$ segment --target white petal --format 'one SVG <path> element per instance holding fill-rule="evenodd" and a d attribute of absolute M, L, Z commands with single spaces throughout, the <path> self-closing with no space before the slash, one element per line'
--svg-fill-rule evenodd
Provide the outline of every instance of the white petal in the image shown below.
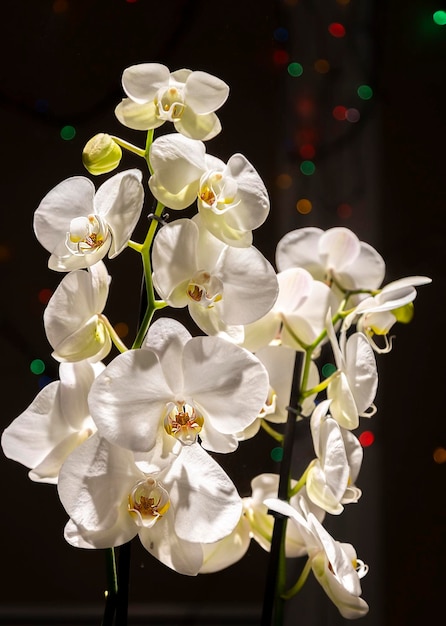
<path fill-rule="evenodd" d="M 221 130 L 221 124 L 218 117 L 215 113 L 210 113 L 202 115 L 197 115 L 191 107 L 186 107 L 180 119 L 173 124 L 177 132 L 180 133 L 186 137 L 197 140 L 206 141 L 215 137 Z"/>
<path fill-rule="evenodd" d="M 141 103 L 153 100 L 160 88 L 167 87 L 169 83 L 170 71 L 166 66 L 158 63 L 143 63 L 128 67 L 123 71 L 122 82 L 123 88 L 127 95 L 135 101 Z"/>
<path fill-rule="evenodd" d="M 194 543 L 180 538 L 175 534 L 173 518 L 174 512 L 172 504 L 166 514 L 150 529 L 140 529 L 139 536 L 141 542 L 147 551 L 165 565 L 180 574 L 193 576 L 197 574 L 203 562 L 203 551 L 200 543 Z"/>
<path fill-rule="evenodd" d="M 196 114 L 203 115 L 215 111 L 223 105 L 227 98 L 229 93 L 229 86 L 222 80 L 210 74 L 200 71 L 194 71 L 187 78 L 184 90 L 184 97 L 187 105 L 192 107 Z"/>
<path fill-rule="evenodd" d="M 327 390 L 327 397 L 332 400 L 330 407 L 331 413 L 334 419 L 344 428 L 352 430 L 358 427 L 359 423 L 359 416 L 358 411 L 347 377 L 343 372 L 339 372 L 337 376 L 329 383 Z"/>
<path fill-rule="evenodd" d="M 154 447 L 157 437 L 157 431 L 161 424 L 166 402 L 174 400 L 165 380 L 162 369 L 156 354 L 148 350 L 139 349 L 126 352 L 117 356 L 94 382 L 89 395 L 89 404 L 91 415 L 95 421 L 101 434 L 110 441 L 136 452 L 146 452 Z"/>
<path fill-rule="evenodd" d="M 345 267 L 348 267 L 355 262 L 360 252 L 360 242 L 356 235 L 349 229 L 342 227 L 336 227 L 327 230 L 321 237 L 319 241 L 319 253 L 327 270 L 331 271 L 333 270 L 337 273 L 342 272 Z"/>
<path fill-rule="evenodd" d="M 144 476 L 134 465 L 132 453 L 110 444 L 96 433 L 76 449 L 65 462 L 60 472 L 58 487 L 59 496 L 65 509 L 76 525 L 83 527 L 86 531 L 100 531 L 109 529 L 117 523 L 123 502 L 127 506 L 129 494 L 133 485 Z"/>
<path fill-rule="evenodd" d="M 213 426 L 222 433 L 234 434 L 248 426 L 258 415 L 266 399 L 268 392 L 268 378 L 266 370 L 257 358 L 246 350 L 217 337 L 193 337 L 185 346 L 183 354 L 183 369 L 185 377 L 184 386 L 186 393 L 193 397 L 205 411 L 208 419 L 212 421 Z"/>
<path fill-rule="evenodd" d="M 184 446 L 181 452 L 168 470 L 164 478 L 166 485 L 170 485 L 169 491 L 174 510 L 174 526 L 176 534 L 181 538 L 189 541 L 205 543 L 212 543 L 225 537 L 233 531 L 239 520 L 242 510 L 242 502 L 233 483 L 218 463 L 197 444 L 189 446 Z"/>
<path fill-rule="evenodd" d="M 237 248 L 227 247 L 223 252 L 215 269 L 217 277 L 222 280 L 224 287 L 222 319 L 229 325 L 245 325 L 260 319 L 271 309 L 275 302 L 278 294 L 278 282 L 274 269 L 262 254 L 255 247 L 243 248 Z"/>
<path fill-rule="evenodd" d="M 373 350 L 366 338 L 362 333 L 355 333 L 347 340 L 346 351 L 347 374 L 351 392 L 352 392 L 359 415 L 365 412 L 372 404 L 376 395 L 378 380 L 375 355 Z"/>
<path fill-rule="evenodd" d="M 187 290 L 190 280 L 199 269 L 206 269 L 198 265 L 197 255 L 198 229 L 194 222 L 188 219 L 180 219 L 164 226 L 158 231 L 154 241 L 152 255 L 152 265 L 158 294 L 172 306 L 177 307 L 185 306 L 189 301 Z"/>
<path fill-rule="evenodd" d="M 181 366 L 182 354 L 184 347 L 191 338 L 191 334 L 181 323 L 174 319 L 170 318 L 159 318 L 150 327 L 143 346 L 157 354 L 159 360 L 167 383 L 172 392 L 181 396 L 183 389 L 183 372 Z"/>
<path fill-rule="evenodd" d="M 34 214 L 34 229 L 37 239 L 52 254 L 59 244 L 64 242 L 72 219 L 81 216 L 86 216 L 93 212 L 93 199 L 95 191 L 94 185 L 88 178 L 78 176 L 70 178 L 61 182 L 44 197 Z"/>
<path fill-rule="evenodd" d="M 60 381 L 56 381 L 49 384 L 43 388 L 25 411 L 20 415 L 3 431 L 1 441 L 4 454 L 9 458 L 18 462 L 30 468 L 34 467 L 42 461 L 51 451 L 69 432 L 69 428 L 60 407 L 59 398 Z"/>
<path fill-rule="evenodd" d="M 136 102 L 129 98 L 125 98 L 115 107 L 115 114 L 119 122 L 128 128 L 135 130 L 145 130 L 157 128 L 164 124 L 164 120 L 157 117 L 157 109 L 153 101 L 141 104 Z"/>
<path fill-rule="evenodd" d="M 112 234 L 112 241 L 108 256 L 112 259 L 124 249 L 139 219 L 144 199 L 144 191 L 141 183 L 142 175 L 139 170 L 134 169 L 117 174 L 106 181 L 97 191 L 94 202 L 97 213 L 105 218 Z"/>
<path fill-rule="evenodd" d="M 195 195 L 198 191 L 198 185 L 200 177 L 206 169 L 205 156 L 205 147 L 203 143 L 177 134 L 166 134 L 155 140 L 150 149 L 150 161 L 156 176 L 157 187 L 163 187 L 173 194 L 178 194 L 188 185 L 196 184 Z"/>
<path fill-rule="evenodd" d="M 248 520 L 242 515 L 238 524 L 232 533 L 227 537 L 215 543 L 209 544 L 203 544 L 204 561 L 199 573 L 211 573 L 223 570 L 242 559 L 245 555 L 249 547 L 251 539 L 250 534 L 250 526 Z"/>
<path fill-rule="evenodd" d="M 300 267 L 306 269 L 317 280 L 325 280 L 325 269 L 322 265 L 318 253 L 318 248 L 319 242 L 324 230 L 313 227 L 308 227 L 291 231 L 284 235 L 277 244 L 276 253 L 276 263 L 277 267 L 281 272 L 289 268 L 296 267 Z"/>

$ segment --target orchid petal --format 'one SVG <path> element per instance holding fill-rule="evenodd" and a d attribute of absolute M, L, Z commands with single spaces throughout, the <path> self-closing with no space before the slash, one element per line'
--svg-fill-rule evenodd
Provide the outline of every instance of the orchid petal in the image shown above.
<path fill-rule="evenodd" d="M 146 452 L 153 448 L 156 442 L 158 428 L 160 428 L 166 403 L 172 400 L 172 393 L 165 380 L 162 368 L 155 353 L 145 348 L 126 352 L 117 356 L 94 382 L 89 395 L 89 405 L 91 414 L 96 423 L 101 434 L 111 442 L 137 452 Z"/>
<path fill-rule="evenodd" d="M 201 71 L 195 71 L 190 73 L 185 83 L 184 92 L 184 98 L 188 105 L 193 109 L 196 114 L 201 115 L 215 111 L 223 105 L 229 94 L 229 87 L 224 81 L 205 72 Z"/>
<path fill-rule="evenodd" d="M 115 115 L 119 122 L 125 126 L 134 130 L 144 130 L 155 129 L 164 124 L 164 120 L 157 117 L 157 109 L 153 101 L 149 102 L 139 103 L 129 98 L 125 98 L 115 107 Z"/>
<path fill-rule="evenodd" d="M 108 257 L 113 258 L 119 254 L 127 244 L 140 217 L 144 198 L 143 188 L 141 183 L 142 175 L 139 170 L 133 169 L 118 174 L 109 179 L 97 190 L 95 198 L 95 207 L 98 214 L 105 217 L 112 235 L 112 240 Z"/>
<path fill-rule="evenodd" d="M 167 86 L 169 82 L 170 72 L 166 66 L 158 63 L 143 63 L 128 67 L 124 71 L 122 77 L 122 85 L 126 94 L 136 102 L 143 103 L 154 99 L 159 89 Z"/>

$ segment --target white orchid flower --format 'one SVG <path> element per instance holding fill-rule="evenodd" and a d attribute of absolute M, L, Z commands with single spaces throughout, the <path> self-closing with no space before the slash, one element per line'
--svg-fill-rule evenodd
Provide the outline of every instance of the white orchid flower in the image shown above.
<path fill-rule="evenodd" d="M 317 458 L 311 463 L 307 473 L 306 486 L 308 496 L 312 502 L 331 514 L 340 514 L 343 510 L 342 503 L 358 501 L 361 491 L 354 485 L 362 463 L 363 453 L 362 447 L 358 440 L 351 432 L 341 428 L 335 419 L 327 414 L 331 400 L 324 400 L 317 405 L 311 417 L 310 424 L 314 448 Z"/>
<path fill-rule="evenodd" d="M 200 216 L 196 215 L 193 219 L 181 219 L 165 225 L 158 232 L 154 240 L 152 257 L 153 279 L 156 290 L 171 307 L 188 307 L 192 318 L 203 332 L 209 335 L 224 334 L 230 336 L 233 331 L 230 327 L 249 323 L 262 317 L 274 304 L 278 291 L 277 279 L 274 269 L 261 253 L 254 247 L 240 249 L 228 246 L 215 237 L 202 227 Z"/>
<path fill-rule="evenodd" d="M 207 140 L 217 135 L 221 130 L 221 125 L 215 111 L 223 105 L 229 95 L 229 87 L 225 82 L 203 71 L 192 71 L 188 69 L 181 69 L 171 73 L 166 66 L 158 63 L 144 63 L 125 68 L 122 78 L 122 86 L 127 96 L 115 109 L 116 117 L 124 126 L 137 130 L 145 130 L 158 128 L 167 121 L 172 122 L 179 133 L 194 139 Z"/>
<path fill-rule="evenodd" d="M 251 482 L 252 495 L 242 499 L 243 505 L 243 512 L 238 524 L 232 533 L 225 538 L 213 544 L 203 545 L 204 561 L 199 573 L 212 573 L 228 567 L 242 559 L 248 550 L 252 538 L 266 551 L 270 552 L 274 523 L 274 518 L 264 503 L 265 499 L 277 497 L 279 482 L 279 474 L 266 473 L 256 476 Z M 306 545 L 298 528 L 293 525 L 288 525 L 286 530 L 285 547 L 287 557 L 298 557 L 306 554 Z M 325 511 L 307 499 L 305 486 L 299 491 L 299 497 L 293 496 L 290 500 L 297 509 L 300 505 L 300 498 L 307 501 L 307 505 L 321 522 L 325 516 Z M 297 481 L 291 481 L 293 487 Z"/>
<path fill-rule="evenodd" d="M 44 326 L 48 340 L 53 349 L 52 357 L 61 362 L 68 361 L 80 361 L 86 359 L 94 361 L 102 360 L 110 351 L 112 343 L 108 329 L 108 321 L 102 313 L 105 307 L 108 295 L 110 278 L 104 263 L 100 261 L 86 270 L 78 270 L 68 273 L 62 280 L 49 301 L 44 313 Z"/>
<path fill-rule="evenodd" d="M 244 331 L 245 335 L 242 345 L 254 352 L 267 345 L 281 343 L 301 351 L 304 345 L 310 345 L 324 331 L 327 311 L 337 304 L 335 298 L 328 286 L 318 281 L 314 280 L 308 271 L 298 268 L 291 268 L 277 274 L 279 292 L 276 302 L 267 314 L 257 321 L 245 326 Z"/>
<path fill-rule="evenodd" d="M 196 199 L 203 224 L 211 233 L 226 244 L 237 247 L 249 247 L 252 243 L 252 230 L 260 226 L 267 218 L 270 205 L 267 191 L 258 173 L 242 154 L 234 154 L 226 164 L 219 159 L 207 154 L 204 144 L 176 134 L 163 135 L 154 141 L 150 150 L 150 161 L 154 172 L 149 181 L 149 186 L 156 199 L 168 207 L 177 210 L 189 207 Z"/>
<path fill-rule="evenodd" d="M 51 382 L 42 389 L 27 409 L 12 422 L 3 432 L 1 442 L 4 454 L 8 457 L 31 469 L 28 476 L 34 481 L 53 484 L 57 483 L 60 467 L 71 452 L 87 438 L 91 436 L 97 429 L 89 413 L 87 397 L 94 378 L 106 367 L 101 363 L 91 364 L 87 360 L 75 363 L 61 363 L 59 367 L 60 380 Z"/>
<path fill-rule="evenodd" d="M 230 452 L 238 446 L 237 433 L 255 420 L 264 403 L 268 393 L 268 376 L 264 367 L 254 355 L 227 340 L 217 337 L 200 336 L 194 337 L 176 320 L 161 317 L 150 327 L 145 343 L 141 349 L 128 351 L 117 356 L 96 380 L 89 396 L 90 410 L 101 434 L 113 443 L 137 452 L 149 452 L 155 444 L 158 431 L 162 429 L 186 445 L 193 445 L 199 436 L 204 448 L 216 452 Z"/>
<path fill-rule="evenodd" d="M 230 534 L 239 521 L 242 505 L 241 500 L 232 482 L 217 462 L 199 446 L 181 447 L 180 453 L 164 442 L 167 458 L 153 455 L 146 460 L 155 468 L 151 474 L 143 471 L 131 452 L 108 442 L 97 433 L 72 453 L 61 469 L 58 490 L 61 501 L 70 518 L 65 529 L 65 538 L 73 546 L 85 548 L 106 548 L 121 545 L 137 535 L 145 549 L 167 566 L 181 574 L 196 575 L 203 563 L 202 543 L 217 541 Z"/>
<path fill-rule="evenodd" d="M 307 227 L 288 232 L 279 242 L 276 249 L 276 264 L 280 271 L 293 267 L 299 267 L 307 269 L 315 279 L 330 284 L 334 279 L 344 290 L 367 289 L 374 290 L 380 286 L 385 274 L 385 265 L 384 261 L 377 251 L 368 244 L 359 240 L 355 234 L 347 228 L 339 227 L 331 228 L 326 231 L 313 227 Z"/>
<path fill-rule="evenodd" d="M 354 619 L 367 615 L 369 608 L 367 604 L 360 596 L 362 592 L 360 580 L 367 572 L 367 566 L 361 561 L 357 559 L 356 552 L 351 544 L 341 543 L 334 540 L 311 511 L 305 511 L 305 503 L 301 503 L 301 509 L 298 510 L 290 504 L 278 499 L 266 499 L 265 504 L 270 509 L 289 517 L 291 521 L 299 530 L 305 542 L 313 573 L 327 595 L 337 608 L 342 616 L 347 619 Z"/>
<path fill-rule="evenodd" d="M 342 327 L 344 331 L 348 330 L 355 319 L 357 330 L 363 332 L 376 352 L 381 353 L 388 353 L 392 347 L 392 342 L 388 334 L 393 325 L 398 321 L 410 321 L 412 314 L 412 304 L 417 294 L 415 287 L 430 283 L 432 279 L 422 276 L 411 276 L 394 281 L 384 286 L 375 296 L 371 296 L 361 301 L 355 309 L 344 319 Z M 380 347 L 374 339 L 375 335 L 382 336 L 384 340 L 384 347 Z"/>
<path fill-rule="evenodd" d="M 125 248 L 140 216 L 144 198 L 141 172 L 135 168 L 115 175 L 102 184 L 95 193 L 95 186 L 88 178 L 79 176 L 70 178 L 60 183 L 44 197 L 34 215 L 34 229 L 37 239 L 51 255 L 48 264 L 51 269 L 63 272 L 89 267 L 105 257 L 114 258 Z"/>
<path fill-rule="evenodd" d="M 376 413 L 376 408 L 373 403 L 377 391 L 378 379 L 375 355 L 373 350 L 365 335 L 359 332 L 353 333 L 348 339 L 345 332 L 340 332 L 340 339 L 338 343 L 331 320 L 330 315 L 327 315 L 327 329 L 337 369 L 327 387 L 327 397 L 331 400 L 330 409 L 333 418 L 344 428 L 352 430 L 359 426 L 359 417 L 370 417 Z"/>

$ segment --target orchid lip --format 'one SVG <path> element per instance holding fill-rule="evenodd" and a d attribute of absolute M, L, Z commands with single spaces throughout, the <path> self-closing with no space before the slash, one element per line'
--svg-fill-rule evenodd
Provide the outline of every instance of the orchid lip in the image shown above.
<path fill-rule="evenodd" d="M 137 525 L 147 528 L 151 527 L 166 513 L 169 508 L 170 504 L 169 494 L 159 481 L 149 475 L 147 478 L 137 482 L 128 496 L 128 510 L 134 519 Z"/>
<path fill-rule="evenodd" d="M 184 402 L 178 402 L 170 409 L 164 418 L 164 428 L 167 433 L 180 441 L 184 445 L 191 445 L 195 443 L 202 428 L 204 421 L 204 417 L 191 405 Z"/>

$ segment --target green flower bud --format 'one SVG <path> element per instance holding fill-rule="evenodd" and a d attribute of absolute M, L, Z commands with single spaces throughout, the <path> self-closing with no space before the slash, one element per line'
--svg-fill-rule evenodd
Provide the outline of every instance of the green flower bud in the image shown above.
<path fill-rule="evenodd" d="M 110 135 L 103 133 L 99 133 L 90 139 L 85 146 L 82 155 L 82 160 L 85 167 L 92 175 L 97 175 L 109 172 L 113 170 L 119 165 L 122 155 L 122 151 L 119 145 L 113 139 Z"/>
<path fill-rule="evenodd" d="M 412 320 L 414 313 L 414 306 L 412 302 L 411 302 L 394 310 L 392 310 L 392 314 L 396 317 L 397 321 L 401 323 L 408 323 Z"/>

